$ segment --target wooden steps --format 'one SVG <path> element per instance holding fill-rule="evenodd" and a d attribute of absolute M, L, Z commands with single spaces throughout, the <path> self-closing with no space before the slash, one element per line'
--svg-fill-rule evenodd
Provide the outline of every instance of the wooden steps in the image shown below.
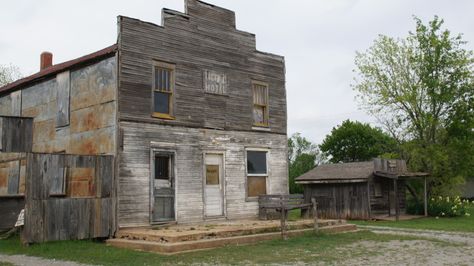
<path fill-rule="evenodd" d="M 206 233 L 201 232 L 186 234 L 180 234 L 174 237 L 157 234 L 145 235 L 145 231 L 136 229 L 134 234 L 132 229 L 127 229 L 119 231 L 117 238 L 107 240 L 107 244 L 115 247 L 146 251 L 164 254 L 171 254 L 219 247 L 227 245 L 237 245 L 254 243 L 265 240 L 280 239 L 282 234 L 271 223 L 267 228 L 258 227 L 253 229 L 247 228 L 243 228 L 239 230 L 213 230 Z M 340 232 L 353 231 L 357 229 L 355 225 L 349 224 L 342 220 L 330 220 L 319 223 L 319 232 L 330 233 L 336 233 Z M 301 235 L 305 233 L 313 231 L 313 227 L 303 226 L 309 223 L 301 223 L 297 226 L 292 228 L 287 232 L 289 237 Z"/>

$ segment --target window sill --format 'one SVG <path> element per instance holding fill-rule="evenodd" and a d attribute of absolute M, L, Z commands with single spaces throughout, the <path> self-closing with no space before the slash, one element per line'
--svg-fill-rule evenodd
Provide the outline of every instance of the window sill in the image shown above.
<path fill-rule="evenodd" d="M 244 200 L 247 202 L 258 202 L 258 196 L 254 197 L 248 197 Z"/>
<path fill-rule="evenodd" d="M 255 125 L 254 125 L 252 126 L 252 130 L 263 131 L 265 131 L 268 132 L 272 130 L 267 126 Z"/>
<path fill-rule="evenodd" d="M 0 198 L 23 198 L 26 196 L 23 194 L 19 194 L 15 195 L 0 195 Z"/>
<path fill-rule="evenodd" d="M 160 113 L 154 112 L 156 113 L 152 113 L 151 117 L 157 118 L 169 120 L 175 120 L 175 117 L 168 114 Z"/>

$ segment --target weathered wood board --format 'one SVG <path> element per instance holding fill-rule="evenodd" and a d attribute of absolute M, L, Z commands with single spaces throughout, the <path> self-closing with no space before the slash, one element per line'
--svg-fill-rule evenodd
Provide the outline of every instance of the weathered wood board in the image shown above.
<path fill-rule="evenodd" d="M 113 156 L 88 156 L 57 154 L 36 154 L 28 153 L 27 160 L 26 197 L 25 225 L 22 236 L 23 240 L 28 243 L 32 243 L 59 240 L 79 239 L 109 237 L 113 235 L 115 231 L 113 220 L 115 216 L 114 208 L 112 204 L 112 196 L 109 192 L 113 189 L 114 161 Z M 94 167 L 95 194 L 84 197 L 71 197 L 67 195 L 58 195 L 56 189 L 57 185 L 58 171 L 65 168 L 87 168 Z"/>

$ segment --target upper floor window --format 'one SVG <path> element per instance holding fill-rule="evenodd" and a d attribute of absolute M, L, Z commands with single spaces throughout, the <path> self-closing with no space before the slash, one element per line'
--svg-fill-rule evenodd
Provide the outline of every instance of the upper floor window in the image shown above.
<path fill-rule="evenodd" d="M 153 116 L 155 117 L 169 119 L 174 119 L 173 115 L 174 85 L 174 79 L 175 65 L 167 63 L 159 62 L 155 62 L 153 72 L 153 106 Z"/>
<path fill-rule="evenodd" d="M 268 84 L 260 82 L 252 81 L 253 101 L 253 122 L 255 126 L 261 126 L 268 127 Z"/>

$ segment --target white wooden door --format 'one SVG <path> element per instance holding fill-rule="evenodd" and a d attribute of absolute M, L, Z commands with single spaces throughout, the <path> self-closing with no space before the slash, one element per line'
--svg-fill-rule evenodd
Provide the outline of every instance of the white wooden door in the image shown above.
<path fill-rule="evenodd" d="M 224 175 L 223 166 L 223 156 L 219 154 L 205 154 L 204 177 L 204 197 L 205 215 L 206 217 L 223 216 L 224 214 L 224 190 L 223 173 Z"/>

